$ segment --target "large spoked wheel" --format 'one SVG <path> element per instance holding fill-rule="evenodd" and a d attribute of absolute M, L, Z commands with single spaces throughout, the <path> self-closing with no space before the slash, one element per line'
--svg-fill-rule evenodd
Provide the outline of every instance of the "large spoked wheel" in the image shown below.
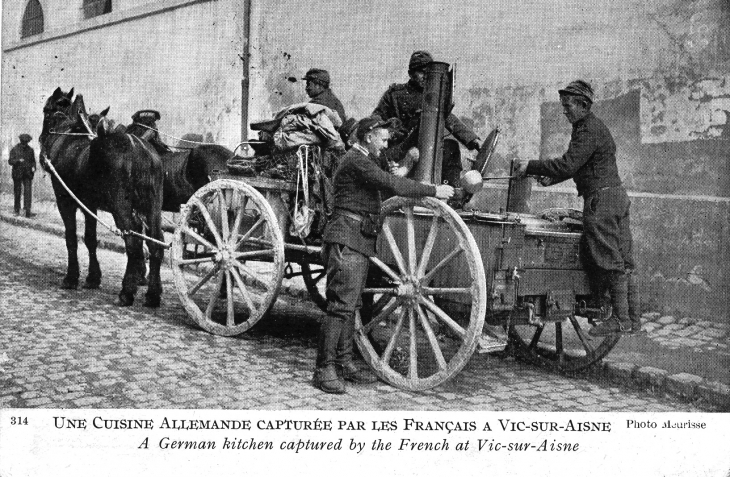
<path fill-rule="evenodd" d="M 381 210 L 384 220 L 376 257 L 371 258 L 371 268 L 375 267 L 383 279 L 377 287 L 366 286 L 363 296 L 363 310 L 356 317 L 356 341 L 364 358 L 380 378 L 397 387 L 410 390 L 424 390 L 442 383 L 460 371 L 472 355 L 483 326 L 487 304 L 485 276 L 481 257 L 474 238 L 464 221 L 446 204 L 433 198 L 413 199 L 394 197 L 385 202 Z M 455 299 L 466 305 L 461 309 L 471 309 L 468 313 L 450 313 L 441 304 Z"/>
<path fill-rule="evenodd" d="M 324 265 L 305 263 L 300 264 L 301 268 L 302 276 L 306 288 L 311 299 L 322 311 L 326 311 L 326 298 L 325 294 L 326 278 L 326 271 Z"/>
<path fill-rule="evenodd" d="M 548 323 L 540 325 L 522 325 L 510 327 L 509 334 L 517 354 L 531 362 L 548 367 L 559 372 L 576 372 L 584 369 L 599 361 L 608 354 L 620 339 L 619 335 L 600 337 L 592 337 L 588 333 L 592 326 L 585 317 L 573 316 L 561 322 Z"/>
<path fill-rule="evenodd" d="M 284 271 L 284 242 L 276 217 L 270 205 L 256 189 L 240 181 L 221 179 L 210 183 L 197 191 L 183 208 L 172 246 L 171 261 L 176 289 L 187 312 L 200 327 L 213 334 L 231 336 L 245 332 L 261 319 L 273 304 L 280 288 Z"/>

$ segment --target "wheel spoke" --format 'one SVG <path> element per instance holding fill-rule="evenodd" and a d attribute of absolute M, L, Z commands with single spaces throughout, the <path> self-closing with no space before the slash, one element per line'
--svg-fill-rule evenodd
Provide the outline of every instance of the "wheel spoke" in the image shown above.
<path fill-rule="evenodd" d="M 415 275 L 418 264 L 415 239 L 414 221 L 413 206 L 409 206 L 405 208 L 406 222 L 406 229 L 408 253 L 408 274 Z"/>
<path fill-rule="evenodd" d="M 235 245 L 234 250 L 238 249 L 238 248 L 244 241 L 248 240 L 256 229 L 266 222 L 265 217 L 262 216 L 245 234 L 238 239 Z"/>
<path fill-rule="evenodd" d="M 380 294 L 392 296 L 397 294 L 397 289 L 395 288 L 366 288 L 362 290 L 364 294 Z"/>
<path fill-rule="evenodd" d="M 581 327 L 577 319 L 573 314 L 569 318 L 574 329 L 585 350 L 589 354 L 593 354 L 595 351 L 595 349 L 590 342 L 592 338 L 588 337 Z"/>
<path fill-rule="evenodd" d="M 418 301 L 428 309 L 435 314 L 436 317 L 442 321 L 457 334 L 462 340 L 466 338 L 466 331 L 450 317 L 439 307 L 435 303 L 429 299 L 419 295 Z"/>
<path fill-rule="evenodd" d="M 175 260 L 175 265 L 180 266 L 199 264 L 206 263 L 215 261 L 213 255 L 208 257 L 199 258 L 191 259 L 183 259 Z"/>
<path fill-rule="evenodd" d="M 432 221 L 428 236 L 424 246 L 420 262 L 417 271 L 417 277 L 422 277 L 425 272 L 427 266 L 429 262 L 430 258 L 437 235 L 438 229 L 438 222 L 439 218 L 438 215 L 433 215 Z"/>
<path fill-rule="evenodd" d="M 389 362 L 396 345 L 399 336 L 404 323 L 405 311 L 401 308 L 395 328 L 393 333 L 380 360 L 381 363 L 386 366 L 389 366 Z"/>
<path fill-rule="evenodd" d="M 447 365 L 445 359 L 438 343 L 438 341 L 424 312 L 420 305 L 415 305 L 421 325 L 425 332 L 432 349 L 440 370 L 446 369 Z"/>
<path fill-rule="evenodd" d="M 244 213 L 245 209 L 245 205 L 243 203 L 239 205 L 236 211 L 236 216 L 234 220 L 234 223 L 230 231 L 229 238 L 228 236 L 227 240 L 229 244 L 235 239 L 237 233 L 240 228 Z M 233 203 L 235 204 L 236 202 L 234 199 Z M 244 195 L 244 199 L 246 198 Z"/>
<path fill-rule="evenodd" d="M 226 279 L 227 305 L 227 326 L 232 327 L 235 325 L 234 312 L 234 301 L 231 272 L 226 271 Z"/>
<path fill-rule="evenodd" d="M 203 217 L 207 225 L 209 230 L 213 235 L 218 246 L 218 248 L 222 247 L 223 242 L 218 232 L 217 227 L 205 205 L 201 200 L 196 197 L 189 199 L 197 206 Z"/>
<path fill-rule="evenodd" d="M 382 230 L 388 244 L 393 255 L 397 265 L 402 275 L 408 275 L 408 270 L 405 265 L 404 260 L 396 242 L 388 221 L 386 220 L 383 225 Z"/>
<path fill-rule="evenodd" d="M 252 258 L 264 257 L 269 256 L 274 256 L 275 252 L 274 250 L 253 250 L 255 251 L 238 252 L 233 255 L 236 260 L 244 259 L 244 260 Z"/>
<path fill-rule="evenodd" d="M 370 261 L 378 267 L 392 279 L 397 282 L 400 282 L 401 280 L 400 276 L 396 274 L 396 272 L 392 270 L 389 266 L 376 257 L 372 256 L 374 257 L 369 257 Z"/>
<path fill-rule="evenodd" d="M 219 273 L 207 307 L 205 312 L 205 316 L 207 320 L 212 321 L 212 314 L 214 310 L 216 304 L 218 300 L 225 272 L 219 269 Z"/>
<path fill-rule="evenodd" d="M 400 305 L 400 300 L 396 299 L 387 306 L 376 316 L 372 318 L 370 322 L 362 326 L 362 333 L 366 334 L 370 333 L 375 326 L 383 321 L 390 316 L 393 311 Z"/>
<path fill-rule="evenodd" d="M 425 285 L 426 284 L 430 283 L 430 282 L 438 271 L 442 268 L 458 255 L 463 253 L 463 249 L 457 248 L 451 252 L 445 257 L 421 279 L 421 283 Z"/>
<path fill-rule="evenodd" d="M 216 265 L 202 277 L 199 280 L 194 286 L 190 288 L 187 292 L 188 297 L 191 297 L 193 295 L 206 283 L 217 273 L 219 269 L 218 265 Z"/>
<path fill-rule="evenodd" d="M 257 278 L 256 274 L 247 267 L 236 260 L 232 260 L 233 264 L 241 271 L 245 273 L 254 283 L 262 287 L 267 291 L 269 290 L 269 285 L 258 277 Z"/>
<path fill-rule="evenodd" d="M 438 288 L 430 287 L 422 287 L 421 290 L 424 295 L 448 295 L 452 294 L 465 295 L 469 295 L 473 293 L 473 289 L 470 287 L 456 288 L 452 288 L 436 287 Z"/>
<path fill-rule="evenodd" d="M 212 244 L 207 240 L 189 228 L 190 227 L 184 226 L 182 232 L 188 235 L 197 241 L 201 244 L 214 251 L 218 251 L 218 247 Z"/>
<path fill-rule="evenodd" d="M 252 300 L 249 292 L 245 285 L 244 281 L 238 272 L 235 268 L 231 268 L 230 271 L 236 282 L 237 287 L 239 290 L 251 315 L 256 312 L 256 307 Z"/>
<path fill-rule="evenodd" d="M 221 231 L 222 239 L 221 244 L 226 244 L 229 239 L 228 207 L 225 198 L 223 189 L 216 189 L 216 195 L 218 199 L 220 208 L 221 224 Z"/>
<path fill-rule="evenodd" d="M 406 310 L 409 318 L 410 345 L 409 350 L 409 365 L 408 376 L 411 381 L 418 379 L 418 366 L 417 345 L 416 326 L 414 310 L 410 307 Z"/>

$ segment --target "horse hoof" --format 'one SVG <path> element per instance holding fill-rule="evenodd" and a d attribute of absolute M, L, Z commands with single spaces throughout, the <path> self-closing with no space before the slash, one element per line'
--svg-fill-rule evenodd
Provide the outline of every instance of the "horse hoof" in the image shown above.
<path fill-rule="evenodd" d="M 60 287 L 61 289 L 72 290 L 76 290 L 78 287 L 78 282 L 71 281 L 64 279 L 61 284 Z"/>
<path fill-rule="evenodd" d="M 91 282 L 87 280 L 84 284 L 83 287 L 85 289 L 96 289 L 100 288 L 100 282 L 93 281 Z"/>
<path fill-rule="evenodd" d="M 144 302 L 144 306 L 150 308 L 156 308 L 160 307 L 161 301 L 160 297 L 151 298 L 147 297 Z"/>
<path fill-rule="evenodd" d="M 132 305 L 134 301 L 134 297 L 127 296 L 123 295 L 120 294 L 117 301 L 117 305 L 123 307 L 127 307 Z"/>

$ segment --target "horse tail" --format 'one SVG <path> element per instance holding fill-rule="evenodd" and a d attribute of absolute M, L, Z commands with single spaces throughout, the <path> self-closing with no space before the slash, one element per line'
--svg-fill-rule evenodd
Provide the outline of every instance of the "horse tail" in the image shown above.
<path fill-rule="evenodd" d="M 163 193 L 163 175 L 162 162 L 158 154 L 151 145 L 135 136 L 127 134 L 133 146 L 132 148 L 133 154 L 125 163 L 129 169 L 125 175 L 129 180 L 129 188 L 132 192 L 132 202 L 133 208 L 147 215 L 161 208 Z"/>

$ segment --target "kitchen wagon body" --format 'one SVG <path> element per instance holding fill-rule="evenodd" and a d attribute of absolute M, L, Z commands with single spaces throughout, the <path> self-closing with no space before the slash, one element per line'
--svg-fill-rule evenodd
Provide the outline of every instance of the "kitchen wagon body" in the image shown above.
<path fill-rule="evenodd" d="M 587 336 L 592 320 L 604 311 L 591 304 L 587 277 L 580 264 L 580 225 L 566 213 L 550 214 L 544 218 L 527 214 L 452 209 L 447 203 L 431 198 L 417 200 L 395 197 L 383 204 L 384 223 L 363 297 L 363 307 L 356 320 L 356 340 L 363 357 L 380 378 L 403 389 L 422 390 L 439 384 L 459 373 L 474 352 L 486 325 L 504 329 L 510 336 L 510 349 L 523 357 L 562 371 L 574 371 L 587 367 L 604 357 L 619 340 L 615 335 L 598 339 Z M 226 172 L 196 192 L 182 208 L 171 251 L 175 287 L 189 315 L 204 329 L 215 334 L 230 336 L 246 332 L 267 313 L 276 299 L 283 279 L 301 275 L 313 301 L 322 308 L 325 304 L 325 275 L 318 243 L 289 234 L 292 206 L 297 198 L 298 183 L 262 177 L 242 177 Z"/>

